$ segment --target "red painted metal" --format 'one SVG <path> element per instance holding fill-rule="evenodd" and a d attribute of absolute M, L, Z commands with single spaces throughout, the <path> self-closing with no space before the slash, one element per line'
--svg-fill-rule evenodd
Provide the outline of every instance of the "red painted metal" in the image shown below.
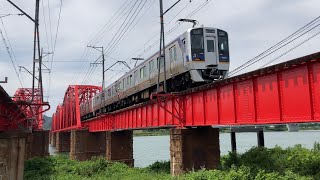
<path fill-rule="evenodd" d="M 13 100 L 14 100 L 27 117 L 23 120 L 19 120 L 24 123 L 24 126 L 30 128 L 30 127 L 34 130 L 42 130 L 42 128 L 44 121 L 43 116 L 43 112 L 44 112 L 50 109 L 50 105 L 47 103 L 42 102 L 40 90 L 38 89 L 34 89 L 34 97 L 32 100 L 32 88 L 19 88 L 15 93 Z"/>
<path fill-rule="evenodd" d="M 52 131 L 65 131 L 73 129 L 80 129 L 83 127 L 81 122 L 80 119 L 80 104 L 90 100 L 97 93 L 101 91 L 101 87 L 96 86 L 84 85 L 70 85 L 65 93 L 63 104 L 59 105 L 56 110 L 52 117 Z"/>
<path fill-rule="evenodd" d="M 90 132 L 101 131 L 117 131 L 127 129 L 161 128 L 168 127 L 213 126 L 222 126 L 272 124 L 302 123 L 309 122 L 320 122 L 320 52 L 307 56 L 251 72 L 210 84 L 188 90 L 178 94 L 155 94 L 151 97 L 152 101 L 134 106 L 108 114 L 104 114 L 81 123 L 81 128 L 88 128 Z M 53 131 L 65 130 L 65 127 L 55 127 Z M 63 123 L 67 123 L 73 120 L 72 119 L 64 119 Z M 61 115 L 59 116 L 67 115 L 63 111 L 57 110 Z M 68 126 L 68 130 L 72 129 L 72 126 Z M 78 125 L 73 128 L 79 128 Z M 55 117 L 58 117 L 56 112 Z"/>
<path fill-rule="evenodd" d="M 6 93 L 4 89 L 0 86 L 0 102 L 1 100 L 0 107 L 0 131 L 15 130 L 21 128 L 36 130 L 42 130 L 43 120 L 42 113 L 50 109 L 50 105 L 47 103 L 43 103 L 41 99 L 39 90 L 35 89 L 35 96 L 32 100 L 32 88 L 21 88 L 16 91 L 14 97 L 12 98 Z"/>
<path fill-rule="evenodd" d="M 0 88 L 0 131 L 4 131 L 16 129 L 18 128 L 18 125 L 22 125 L 21 122 L 23 120 L 27 117 L 25 113 L 20 109 L 16 102 L 15 103 L 2 87 L 1 85 Z"/>

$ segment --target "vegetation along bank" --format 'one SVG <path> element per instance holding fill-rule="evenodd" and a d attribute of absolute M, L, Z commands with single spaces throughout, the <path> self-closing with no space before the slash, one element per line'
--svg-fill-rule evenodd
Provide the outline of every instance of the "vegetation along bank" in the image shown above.
<path fill-rule="evenodd" d="M 221 167 L 216 170 L 207 170 L 203 169 L 196 172 L 190 172 L 178 177 L 172 177 L 170 174 L 170 162 L 157 162 L 145 168 L 131 168 L 121 163 L 108 162 L 103 157 L 96 157 L 89 161 L 83 161 L 83 162 L 71 160 L 66 156 L 59 155 L 42 158 L 36 158 L 26 161 L 24 176 L 25 180 L 46 180 L 50 179 L 67 180 L 116 179 L 134 179 L 138 180 L 147 179 L 197 179 L 201 180 L 208 179 L 235 180 L 269 180 L 273 179 L 282 180 L 305 180 L 320 179 L 320 143 L 315 143 L 313 149 L 308 149 L 304 148 L 300 145 L 284 149 L 280 147 L 268 148 L 259 148 L 255 147 L 242 154 L 230 153 L 221 158 Z"/>

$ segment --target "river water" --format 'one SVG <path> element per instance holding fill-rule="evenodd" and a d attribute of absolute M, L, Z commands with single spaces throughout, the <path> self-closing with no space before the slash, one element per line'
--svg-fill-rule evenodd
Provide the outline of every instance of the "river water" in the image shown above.
<path fill-rule="evenodd" d="M 136 167 L 144 167 L 149 165 L 157 161 L 164 161 L 170 159 L 169 145 L 169 136 L 143 136 L 141 137 L 134 137 L 133 147 L 134 153 L 133 152 Z M 265 146 L 270 148 L 277 145 L 283 147 L 283 148 L 300 144 L 304 147 L 308 148 L 312 148 L 315 142 L 320 142 L 320 131 L 301 131 L 297 132 L 265 132 Z M 239 153 L 243 153 L 252 147 L 257 145 L 257 137 L 256 133 L 236 133 L 237 145 L 237 150 Z M 221 155 L 227 154 L 231 150 L 231 146 L 230 133 L 220 133 L 220 147 Z M 50 154 L 54 154 L 54 149 L 50 146 L 49 150 Z"/>

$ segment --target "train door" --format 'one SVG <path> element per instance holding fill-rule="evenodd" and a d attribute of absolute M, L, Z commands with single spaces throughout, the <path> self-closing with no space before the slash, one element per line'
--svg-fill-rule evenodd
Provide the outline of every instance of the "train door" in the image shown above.
<path fill-rule="evenodd" d="M 218 64 L 217 57 L 217 52 L 215 48 L 216 38 L 213 36 L 206 36 L 205 45 L 205 53 L 206 63 L 207 65 L 212 64 L 216 65 Z"/>

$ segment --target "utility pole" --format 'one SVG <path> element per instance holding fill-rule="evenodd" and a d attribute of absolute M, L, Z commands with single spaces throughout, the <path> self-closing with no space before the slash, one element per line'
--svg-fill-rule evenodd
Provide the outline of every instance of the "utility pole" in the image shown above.
<path fill-rule="evenodd" d="M 104 48 L 103 46 L 99 47 L 87 45 L 87 47 L 93 48 L 94 49 L 102 53 L 102 63 L 89 63 L 92 64 L 102 64 L 102 89 L 106 88 L 105 87 L 105 61 Z M 99 50 L 100 49 L 102 50 Z"/>
<path fill-rule="evenodd" d="M 163 1 L 161 0 L 159 0 L 160 8 L 160 49 L 159 53 L 158 68 L 158 77 L 157 88 L 157 92 L 161 91 L 160 90 L 160 75 L 161 61 L 163 61 L 164 66 L 163 71 L 164 69 L 164 80 L 163 89 L 165 93 L 167 92 L 166 81 L 166 70 L 165 53 L 165 47 L 164 32 L 164 28 L 163 15 L 164 17 L 163 10 Z"/>
<path fill-rule="evenodd" d="M 175 2 L 175 3 L 164 12 L 163 11 L 163 0 L 159 0 L 160 10 L 160 26 L 161 24 L 160 33 L 160 49 L 159 53 L 158 70 L 158 77 L 157 88 L 157 92 L 160 92 L 160 70 L 161 60 L 163 60 L 164 79 L 163 90 L 166 94 L 167 92 L 166 74 L 166 68 L 165 51 L 165 44 L 164 27 L 164 15 L 176 5 L 182 0 L 179 0 Z"/>
<path fill-rule="evenodd" d="M 39 28 L 39 12 L 40 0 L 36 0 L 35 11 L 35 17 L 34 19 L 29 15 L 25 12 L 19 7 L 10 0 L 6 0 L 17 9 L 24 15 L 34 23 L 34 31 L 33 50 L 33 68 L 32 72 L 33 76 L 32 83 L 32 98 L 31 102 L 34 100 L 35 96 L 35 79 L 36 67 L 37 62 L 38 64 L 39 71 L 38 88 L 40 89 L 41 95 L 40 94 L 41 102 L 43 102 L 43 94 L 42 75 L 41 66 L 42 62 L 40 48 Z"/>

